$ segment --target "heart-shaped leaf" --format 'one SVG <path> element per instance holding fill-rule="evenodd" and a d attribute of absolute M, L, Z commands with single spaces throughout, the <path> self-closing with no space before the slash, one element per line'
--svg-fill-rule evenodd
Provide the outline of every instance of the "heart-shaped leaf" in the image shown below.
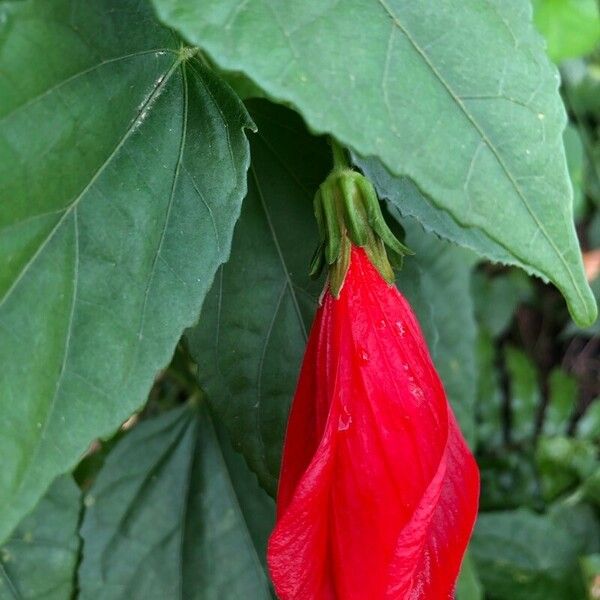
<path fill-rule="evenodd" d="M 108 435 L 144 401 L 156 372 L 168 362 L 182 330 L 194 322 L 218 265 L 228 257 L 232 232 L 245 191 L 249 152 L 243 129 L 252 125 L 247 113 L 230 89 L 203 68 L 168 30 L 157 24 L 145 3 L 132 0 L 71 1 L 67 0 L 0 3 L 3 66 L 0 81 L 0 197 L 0 312 L 0 456 L 0 540 L 30 510 L 56 475 L 72 468 L 93 438 Z"/>
<path fill-rule="evenodd" d="M 435 207 L 462 228 L 473 228 L 511 263 L 525 266 L 530 272 L 555 283 L 566 298 L 574 318 L 584 325 L 596 320 L 597 307 L 585 278 L 572 216 L 572 191 L 566 166 L 562 134 L 567 119 L 558 91 L 559 74 L 546 55 L 543 40 L 531 23 L 531 6 L 521 0 L 372 0 L 358 4 L 347 0 L 270 1 L 208 0 L 153 0 L 160 17 L 206 51 L 224 70 L 242 71 L 273 98 L 296 106 L 313 130 L 330 133 L 361 155 L 379 157 L 394 175 L 408 175 Z"/>
<path fill-rule="evenodd" d="M 112 600 L 185 598 L 192 599 L 250 598 L 260 600 L 270 600 L 269 584 L 264 569 L 264 549 L 273 518 L 273 502 L 258 485 L 254 476 L 232 451 L 226 438 L 218 438 L 206 406 L 185 406 L 139 424 L 118 442 L 85 499 L 87 507 L 81 532 L 84 542 L 84 552 L 79 574 L 81 600 Z"/>

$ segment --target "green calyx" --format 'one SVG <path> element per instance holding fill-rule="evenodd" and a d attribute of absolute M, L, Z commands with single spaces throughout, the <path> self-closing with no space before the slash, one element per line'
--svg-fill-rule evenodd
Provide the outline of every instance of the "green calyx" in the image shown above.
<path fill-rule="evenodd" d="M 320 234 L 320 242 L 311 262 L 310 275 L 314 278 L 318 277 L 326 264 L 329 269 L 329 284 L 331 293 L 338 298 L 350 263 L 351 245 L 363 247 L 372 263 L 387 282 L 391 283 L 395 280 L 392 265 L 400 269 L 404 255 L 410 255 L 414 253 L 398 240 L 388 226 L 383 217 L 375 189 L 369 180 L 361 174 L 342 164 L 343 151 L 334 145 L 335 167 L 316 193 L 314 201 L 314 210 Z"/>

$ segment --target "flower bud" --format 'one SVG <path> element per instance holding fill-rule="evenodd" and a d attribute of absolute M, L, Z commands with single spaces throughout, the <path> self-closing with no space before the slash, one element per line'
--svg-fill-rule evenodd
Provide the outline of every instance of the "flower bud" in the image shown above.
<path fill-rule="evenodd" d="M 319 201 L 323 224 L 331 221 L 325 210 L 343 211 L 343 225 L 334 240 L 329 233 L 320 240 L 326 261 L 344 271 L 345 284 L 334 283 L 325 292 L 310 335 L 288 425 L 277 502 L 277 521 L 268 546 L 268 564 L 279 600 L 446 600 L 453 597 L 455 583 L 477 514 L 479 489 L 478 468 L 461 434 L 413 312 L 397 289 L 384 280 L 368 254 L 369 243 L 386 243 L 387 234 L 375 216 L 355 178 L 345 191 L 337 178 Z M 358 244 L 364 233 L 368 239 L 361 249 Z"/>

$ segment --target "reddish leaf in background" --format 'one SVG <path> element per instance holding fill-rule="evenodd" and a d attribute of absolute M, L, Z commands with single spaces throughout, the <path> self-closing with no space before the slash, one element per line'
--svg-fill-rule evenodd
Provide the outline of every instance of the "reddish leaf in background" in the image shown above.
<path fill-rule="evenodd" d="M 453 597 L 455 583 L 477 513 L 479 486 L 478 470 L 458 428 L 414 314 L 400 292 L 384 280 L 361 249 L 352 246 L 350 266 L 338 299 L 327 292 L 313 325 L 288 425 L 278 497 L 276 526 L 269 543 L 268 561 L 276 592 L 281 600 L 343 600 L 416 599 L 441 600 Z"/>

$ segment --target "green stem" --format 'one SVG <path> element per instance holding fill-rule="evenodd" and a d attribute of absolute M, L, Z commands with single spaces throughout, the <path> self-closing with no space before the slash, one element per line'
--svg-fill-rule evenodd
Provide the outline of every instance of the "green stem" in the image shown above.
<path fill-rule="evenodd" d="M 334 138 L 330 138 L 330 141 L 332 149 L 334 168 L 334 170 L 341 170 L 350 168 L 349 162 L 347 158 L 347 155 L 345 150 Z"/>

